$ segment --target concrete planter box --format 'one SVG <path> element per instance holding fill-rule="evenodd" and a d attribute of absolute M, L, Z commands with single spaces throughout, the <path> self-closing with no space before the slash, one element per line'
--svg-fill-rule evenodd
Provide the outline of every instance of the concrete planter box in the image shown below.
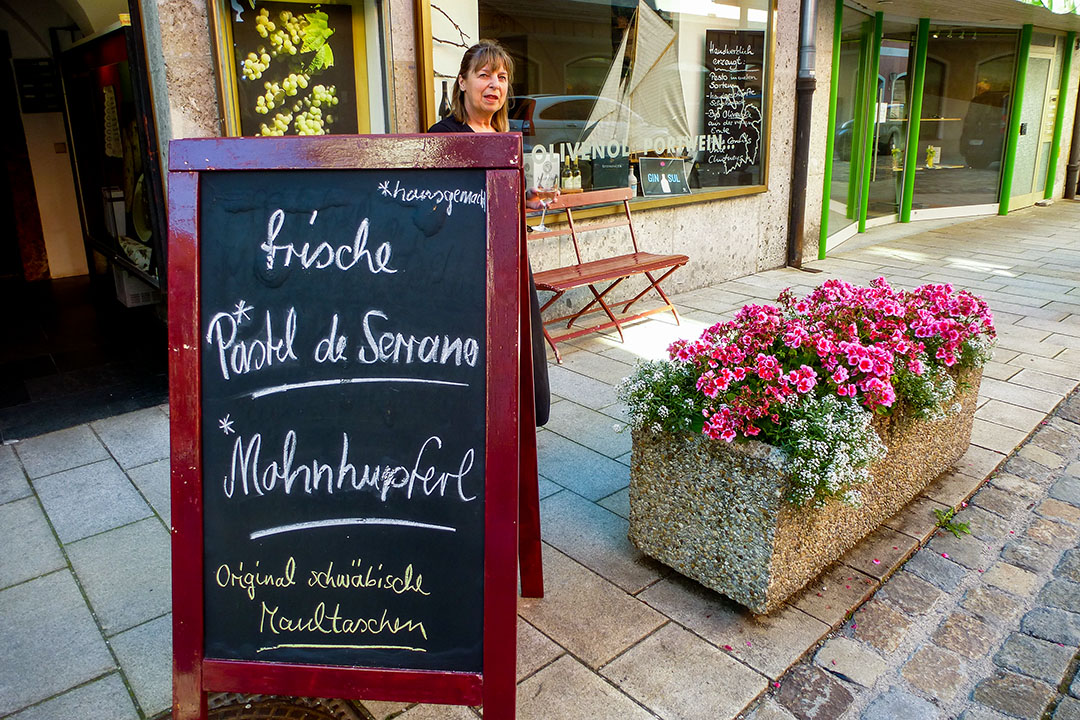
<path fill-rule="evenodd" d="M 644 553 L 760 614 L 769 613 L 839 558 L 857 542 L 911 501 L 929 482 L 956 462 L 968 449 L 981 374 L 979 369 L 957 377 L 960 411 L 942 420 L 928 421 L 906 417 L 878 418 L 874 424 L 889 454 L 871 467 L 872 480 L 859 488 L 864 504 L 857 509 L 835 501 L 820 509 L 796 508 L 783 499 L 790 478 L 785 455 L 775 447 L 756 441 L 732 444 L 711 440 L 700 434 L 679 436 L 642 430 L 634 431 L 630 489 L 630 540 Z"/>

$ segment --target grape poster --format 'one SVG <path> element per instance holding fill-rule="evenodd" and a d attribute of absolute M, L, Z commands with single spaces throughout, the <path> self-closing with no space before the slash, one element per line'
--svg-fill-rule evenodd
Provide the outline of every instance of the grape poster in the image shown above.
<path fill-rule="evenodd" d="M 234 15 L 232 24 L 241 132 L 244 136 L 351 134 L 358 132 L 354 60 L 353 7 L 349 5 L 327 5 L 291 2 L 258 2 L 254 8 L 246 7 Z"/>

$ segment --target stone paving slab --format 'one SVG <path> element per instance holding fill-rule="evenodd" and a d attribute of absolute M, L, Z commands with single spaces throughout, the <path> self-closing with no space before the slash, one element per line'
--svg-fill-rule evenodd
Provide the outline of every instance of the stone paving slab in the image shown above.
<path fill-rule="evenodd" d="M 0 503 L 5 503 L 26 497 L 33 493 L 21 465 L 15 454 L 12 446 L 0 446 Z"/>
<path fill-rule="evenodd" d="M 171 494 L 170 463 L 168 459 L 163 459 L 126 470 L 128 477 L 157 514 L 161 517 L 167 526 L 171 524 Z"/>
<path fill-rule="evenodd" d="M 169 457 L 169 430 L 168 417 L 156 407 L 146 409 L 92 422 L 91 427 L 120 466 L 126 469 Z"/>
<path fill-rule="evenodd" d="M 667 618 L 645 604 L 561 553 L 545 545 L 543 553 L 545 580 L 545 598 L 520 598 L 518 606 L 520 615 L 532 625 L 593 668 L 598 668 L 667 622 Z"/>
<path fill-rule="evenodd" d="M 631 594 L 635 594 L 669 573 L 668 569 L 639 552 L 627 538 L 629 524 L 626 519 L 569 491 L 563 491 L 541 501 L 541 525 L 543 539 L 552 546 Z"/>
<path fill-rule="evenodd" d="M 640 595 L 649 605 L 710 642 L 730 653 L 737 659 L 770 678 L 777 678 L 829 630 L 829 625 L 794 607 L 786 604 L 769 616 L 756 616 L 733 602 L 681 576 L 674 575 L 651 587 Z"/>
<path fill-rule="evenodd" d="M 172 704 L 172 617 L 171 613 L 113 636 L 109 641 L 139 705 L 144 715 L 153 716 L 169 710 Z"/>
<path fill-rule="evenodd" d="M 655 716 L 618 690 L 573 657 L 567 655 L 560 658 L 519 685 L 517 695 L 517 720 L 579 720 L 584 717 L 599 720 L 655 720 Z"/>
<path fill-rule="evenodd" d="M 7 716 L 11 720 L 59 720 L 63 719 L 82 720 L 139 720 L 139 716 L 119 673 L 112 673 L 99 679 L 71 690 L 13 715 Z"/>
<path fill-rule="evenodd" d="M 170 537 L 156 518 L 151 518 L 71 544 L 66 547 L 73 568 L 106 635 L 110 636 L 167 613 L 171 610 Z"/>
<path fill-rule="evenodd" d="M 32 497 L 0 505 L 0 554 L 0 588 L 5 588 L 66 567 L 66 562 L 55 539 L 37 500 Z"/>
<path fill-rule="evenodd" d="M 541 471 L 544 476 L 557 483 L 590 500 L 598 500 L 629 485 L 629 469 L 626 465 L 549 430 L 538 433 L 538 455 L 545 459 Z"/>
<path fill-rule="evenodd" d="M 0 648 L 0 717 L 92 680 L 114 669 L 115 663 L 70 573 L 64 570 L 0 591 Z"/>
<path fill-rule="evenodd" d="M 111 458 L 33 480 L 33 485 L 48 517 L 61 541 L 68 543 L 150 516 L 152 512 L 127 477 Z"/>
<path fill-rule="evenodd" d="M 38 478 L 110 458 L 108 451 L 88 426 L 83 425 L 20 441 L 14 447 L 30 479 Z"/>

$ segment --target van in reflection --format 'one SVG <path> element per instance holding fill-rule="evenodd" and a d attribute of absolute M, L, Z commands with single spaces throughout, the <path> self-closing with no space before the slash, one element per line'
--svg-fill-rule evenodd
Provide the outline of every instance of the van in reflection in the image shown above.
<path fill-rule="evenodd" d="M 974 168 L 986 168 L 993 162 L 1001 160 L 1005 134 L 1008 123 L 1009 92 L 997 90 L 979 93 L 971 101 L 964 118 L 960 142 L 960 150 L 964 157 L 967 165 Z"/>

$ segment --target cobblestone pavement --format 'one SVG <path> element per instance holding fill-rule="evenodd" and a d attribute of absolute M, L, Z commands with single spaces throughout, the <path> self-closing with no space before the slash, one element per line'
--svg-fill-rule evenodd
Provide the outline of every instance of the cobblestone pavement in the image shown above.
<path fill-rule="evenodd" d="M 919 720 L 918 707 L 943 719 L 967 712 L 966 720 L 1000 720 L 999 709 L 1054 707 L 1059 720 L 1076 720 L 1075 704 L 1058 691 L 1068 663 L 1052 632 L 1075 630 L 1077 567 L 1077 504 L 1075 399 L 1047 425 L 1041 424 L 1080 382 L 1080 201 L 977 219 L 880 228 L 850 241 L 813 266 L 818 275 L 781 268 L 674 295 L 683 325 L 662 314 L 627 329 L 625 344 L 609 332 L 565 344 L 563 365 L 551 365 L 552 419 L 538 435 L 546 597 L 518 602 L 518 720 L 731 720 L 765 695 L 755 720 L 797 717 Z M 770 301 L 786 286 L 801 294 L 832 276 L 863 284 L 881 275 L 900 288 L 945 281 L 985 296 L 994 312 L 1000 340 L 983 373 L 971 445 L 953 469 L 928 486 L 918 498 L 772 615 L 760 618 L 643 556 L 627 541 L 630 435 L 612 431 L 624 418 L 613 388 L 642 357 L 660 357 L 672 339 L 694 336 L 747 303 Z M 171 601 L 169 541 L 169 444 L 167 407 L 155 407 L 0 446 L 0 718 L 12 720 L 139 720 L 167 717 L 171 702 Z M 348 705 L 348 711 L 367 720 L 477 720 L 473 708 L 365 702 Z M 885 582 L 935 529 L 934 510 L 957 508 L 1004 462 L 1008 463 L 960 514 L 973 536 L 940 536 Z"/>
<path fill-rule="evenodd" d="M 753 720 L 931 720 L 1080 719 L 1080 546 L 1080 393 L 1075 392 L 953 517 L 952 523 L 966 523 L 971 534 L 940 529 L 872 599 L 781 679 L 749 717 Z"/>

